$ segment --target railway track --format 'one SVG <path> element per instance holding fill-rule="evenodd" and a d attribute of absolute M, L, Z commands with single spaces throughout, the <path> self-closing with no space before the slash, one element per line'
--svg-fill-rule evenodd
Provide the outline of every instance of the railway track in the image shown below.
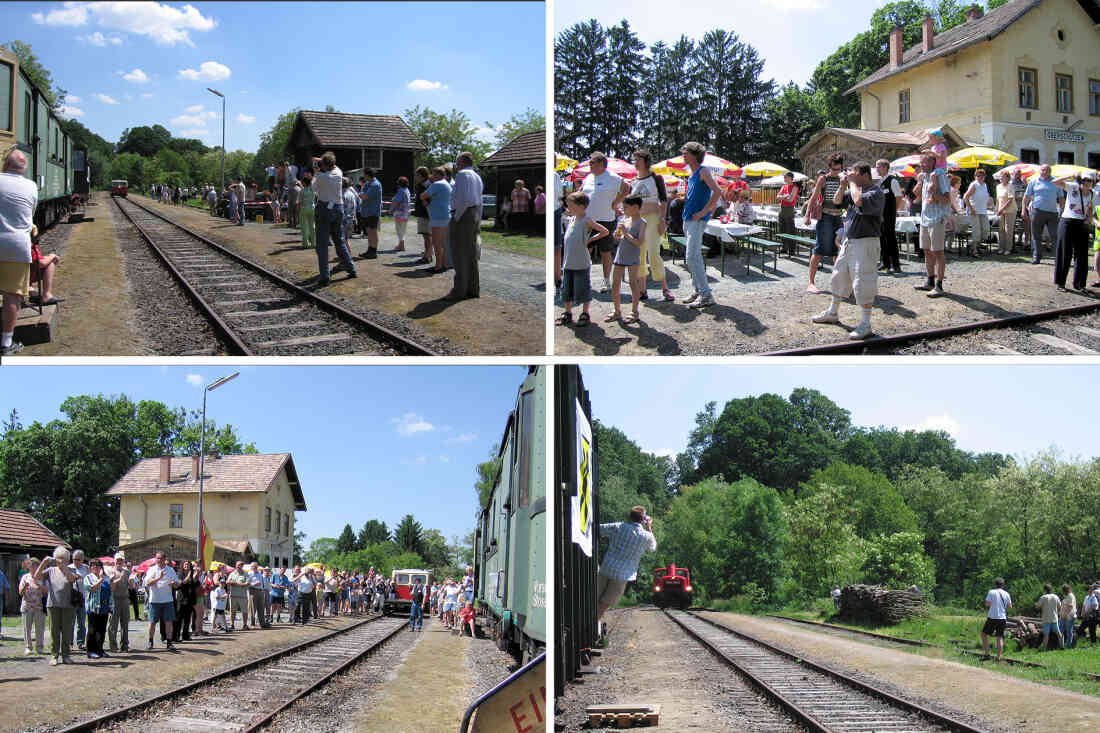
<path fill-rule="evenodd" d="M 886 336 L 875 336 L 864 341 L 846 341 L 768 352 L 766 356 L 793 356 L 871 354 L 981 354 L 1011 356 L 1046 354 L 1062 355 L 1067 354 L 1083 355 L 1100 354 L 1100 329 L 1095 321 L 1100 309 L 1100 291 L 1093 290 L 1088 302 L 1077 305 L 1026 314 L 1016 314 L 1005 317 Z"/>
<path fill-rule="evenodd" d="M 351 311 L 237 254 L 201 235 L 129 199 L 116 197 L 112 200 L 188 294 L 198 310 L 209 320 L 230 353 L 237 355 L 280 355 L 297 356 L 347 354 L 432 356 L 436 354 L 427 347 Z"/>
<path fill-rule="evenodd" d="M 946 647 L 922 641 L 890 636 L 883 634 L 844 627 L 838 625 L 779 615 L 768 614 L 767 617 L 794 624 L 799 624 L 817 628 L 834 635 L 848 636 L 850 638 L 869 638 L 891 644 L 929 648 L 947 649 Z M 1049 669 L 1044 665 L 1033 662 L 1002 656 L 1001 663 L 1017 666 L 1039 669 Z M 956 647 L 950 650 L 963 655 L 981 658 L 985 656 L 982 652 L 959 648 Z M 1100 674 L 1096 674 L 1084 672 L 1074 672 L 1073 676 L 1080 676 L 1093 681 L 1100 681 Z"/>
<path fill-rule="evenodd" d="M 353 625 L 212 675 L 126 707 L 65 728 L 59 733 L 72 733 L 102 730 L 127 730 L 138 729 L 160 733 L 192 732 L 249 733 L 262 729 L 277 715 L 379 647 L 408 625 L 407 619 L 374 616 Z M 243 700 L 263 700 L 261 714 L 235 703 Z M 226 702 L 220 705 L 201 689 L 216 682 L 215 698 Z"/>
<path fill-rule="evenodd" d="M 797 718 L 808 730 L 823 733 L 856 733 L 898 731 L 956 731 L 966 733 L 979 733 L 981 729 L 853 678 L 835 669 L 806 660 L 793 653 L 744 633 L 732 630 L 689 612 L 665 610 L 666 615 L 698 641 Z"/>

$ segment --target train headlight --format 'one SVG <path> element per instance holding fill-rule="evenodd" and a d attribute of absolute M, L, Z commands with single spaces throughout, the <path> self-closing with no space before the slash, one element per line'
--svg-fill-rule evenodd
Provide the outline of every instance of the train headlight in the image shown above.
<path fill-rule="evenodd" d="M 658 592 L 660 591 L 660 587 L 659 585 L 655 585 L 654 590 Z"/>
<path fill-rule="evenodd" d="M 685 585 L 685 591 L 690 592 L 692 589 L 691 585 L 687 585 L 686 587 Z"/>

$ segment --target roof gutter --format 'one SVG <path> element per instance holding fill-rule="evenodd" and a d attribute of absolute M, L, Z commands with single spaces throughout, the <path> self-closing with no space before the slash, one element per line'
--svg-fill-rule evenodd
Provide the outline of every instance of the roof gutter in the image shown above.
<path fill-rule="evenodd" d="M 871 129 L 882 130 L 881 113 L 881 99 L 870 91 L 869 88 L 864 90 L 865 93 L 875 99 L 876 103 L 876 126 Z"/>

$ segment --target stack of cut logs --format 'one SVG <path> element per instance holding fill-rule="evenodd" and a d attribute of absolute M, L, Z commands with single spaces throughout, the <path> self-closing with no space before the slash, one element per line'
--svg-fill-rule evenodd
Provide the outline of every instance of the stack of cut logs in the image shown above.
<path fill-rule="evenodd" d="M 922 615 L 926 612 L 924 595 L 918 592 L 890 590 L 882 586 L 874 585 L 855 584 L 844 587 L 841 592 L 839 615 L 849 619 L 881 625 L 892 625 L 907 619 Z"/>
<path fill-rule="evenodd" d="M 1006 622 L 1005 638 L 1016 642 L 1016 650 L 1020 652 L 1024 647 L 1033 648 L 1039 648 L 1042 643 L 1042 624 L 1041 619 L 1032 617 L 1009 617 Z M 1048 641 L 1048 645 L 1052 643 L 1054 648 L 1058 645 L 1056 635 L 1051 633 L 1052 640 Z"/>

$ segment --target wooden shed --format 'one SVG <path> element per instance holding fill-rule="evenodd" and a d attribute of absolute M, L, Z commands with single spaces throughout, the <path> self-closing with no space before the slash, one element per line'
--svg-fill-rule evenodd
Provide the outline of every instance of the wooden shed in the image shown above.
<path fill-rule="evenodd" d="M 486 179 L 494 182 L 486 186 L 486 193 L 496 193 L 498 207 L 506 196 L 510 194 L 516 179 L 522 179 L 534 198 L 536 185 L 542 185 L 547 191 L 546 131 L 542 129 L 534 132 L 526 133 L 515 138 L 481 162 L 480 167 L 487 171 Z"/>
<path fill-rule="evenodd" d="M 827 127 L 815 134 L 797 152 L 795 156 L 801 160 L 804 174 L 814 179 L 818 170 L 827 168 L 826 162 L 829 156 L 838 152 L 843 155 L 846 165 L 862 160 L 872 164 L 879 158 L 890 160 L 915 153 L 925 145 L 925 138 L 910 133 L 886 131 Z M 943 130 L 948 153 L 966 147 L 967 143 L 949 125 L 943 125 Z"/>
<path fill-rule="evenodd" d="M 124 552 L 128 560 L 136 564 L 154 556 L 156 552 L 163 551 L 167 560 L 179 563 L 189 560 L 194 560 L 197 556 L 197 542 L 195 537 L 188 537 L 176 534 L 166 534 L 121 546 L 117 550 Z M 250 561 L 257 557 L 248 541 L 219 541 L 215 540 L 213 559 L 232 566 L 237 560 Z"/>
<path fill-rule="evenodd" d="M 0 610 L 7 613 L 19 613 L 18 581 L 21 561 L 29 555 L 38 558 L 51 554 L 58 545 L 71 546 L 26 512 L 8 509 L 0 509 L 0 567 L 9 583 L 9 587 L 0 600 Z"/>
<path fill-rule="evenodd" d="M 404 175 L 411 183 L 413 179 L 415 153 L 428 149 L 401 117 L 392 115 L 373 115 L 303 110 L 298 113 L 288 141 L 287 153 L 299 168 L 311 166 L 311 158 L 331 150 L 335 155 L 338 167 L 345 172 L 368 167 L 374 168 L 383 188 L 384 195 L 389 196 L 396 190 L 396 179 Z"/>

